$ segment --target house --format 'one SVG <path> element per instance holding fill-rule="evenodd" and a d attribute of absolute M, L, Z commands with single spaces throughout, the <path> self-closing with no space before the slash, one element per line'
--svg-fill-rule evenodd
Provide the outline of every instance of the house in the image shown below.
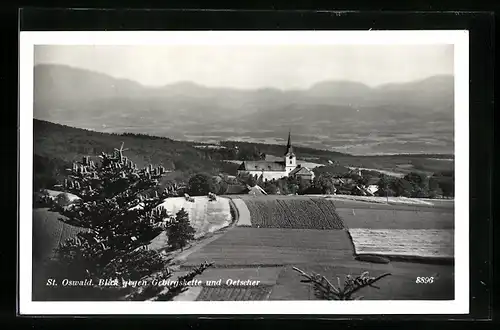
<path fill-rule="evenodd" d="M 288 140 L 285 152 L 283 156 L 283 161 L 243 161 L 238 169 L 238 175 L 251 175 L 257 178 L 262 177 L 263 180 L 277 180 L 291 175 L 293 176 L 311 180 L 314 178 L 314 173 L 306 167 L 303 167 L 297 164 L 296 156 L 293 150 L 293 147 L 291 143 L 291 135 L 289 132 Z"/>
<path fill-rule="evenodd" d="M 314 172 L 309 169 L 310 168 L 304 167 L 299 164 L 296 168 L 292 170 L 289 174 L 290 177 L 298 178 L 302 180 L 306 180 L 308 181 L 313 180 L 314 176 Z"/>
<path fill-rule="evenodd" d="M 372 195 L 376 193 L 379 189 L 377 185 L 369 185 L 366 187 L 364 188 Z"/>

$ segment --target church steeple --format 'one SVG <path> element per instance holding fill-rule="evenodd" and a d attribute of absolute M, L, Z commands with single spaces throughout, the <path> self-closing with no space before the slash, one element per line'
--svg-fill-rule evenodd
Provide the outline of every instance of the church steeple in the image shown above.
<path fill-rule="evenodd" d="M 294 169 L 297 167 L 296 161 L 296 157 L 293 151 L 293 149 L 291 141 L 291 133 L 289 130 L 288 140 L 286 150 L 286 152 L 284 156 L 286 175 L 287 175 Z"/>
<path fill-rule="evenodd" d="M 293 147 L 291 143 L 291 131 L 289 131 L 288 140 L 286 149 L 285 156 L 288 155 L 293 155 Z"/>

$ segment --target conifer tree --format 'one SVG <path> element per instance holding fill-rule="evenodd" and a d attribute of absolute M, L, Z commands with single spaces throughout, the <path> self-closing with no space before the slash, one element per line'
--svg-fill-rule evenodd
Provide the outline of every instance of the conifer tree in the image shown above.
<path fill-rule="evenodd" d="M 194 239 L 194 235 L 195 231 L 193 227 L 189 224 L 188 213 L 182 207 L 177 213 L 175 218 L 172 222 L 168 230 L 168 240 L 170 245 L 175 249 L 181 248 L 182 250 L 190 240 Z"/>
<path fill-rule="evenodd" d="M 172 223 L 176 223 L 166 210 L 160 206 L 169 195 L 168 189 L 159 193 L 157 189 L 160 178 L 167 172 L 162 166 L 156 167 L 150 165 L 141 169 L 123 155 L 123 142 L 121 148 L 115 149 L 113 154 L 102 153 L 100 163 L 95 162 L 88 157 L 83 157 L 82 161 L 74 163 L 69 176 L 59 187 L 81 198 L 68 205 L 53 204 L 52 209 L 64 216 L 61 220 L 88 229 L 75 237 L 64 242 L 56 249 L 57 261 L 61 276 L 71 276 L 73 280 L 112 278 L 127 280 L 137 280 L 149 274 L 166 268 L 168 260 L 158 252 L 147 248 L 152 239 L 170 227 Z M 185 221 L 189 224 L 186 213 Z"/>

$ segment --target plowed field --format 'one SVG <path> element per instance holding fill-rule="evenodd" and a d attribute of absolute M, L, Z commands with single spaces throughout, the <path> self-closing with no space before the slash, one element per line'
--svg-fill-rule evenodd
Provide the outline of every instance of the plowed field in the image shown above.
<path fill-rule="evenodd" d="M 333 202 L 322 198 L 269 198 L 268 196 L 259 198 L 248 198 L 244 200 L 250 212 L 251 223 L 253 227 L 262 228 L 279 228 L 302 229 L 343 229 L 344 225 L 341 219 L 335 210 L 335 206 Z"/>

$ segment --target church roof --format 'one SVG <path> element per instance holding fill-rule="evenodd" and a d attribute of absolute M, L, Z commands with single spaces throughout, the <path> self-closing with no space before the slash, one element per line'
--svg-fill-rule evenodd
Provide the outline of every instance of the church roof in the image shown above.
<path fill-rule="evenodd" d="M 291 175 L 308 175 L 312 174 L 312 171 L 305 167 L 303 167 L 299 165 L 288 174 Z"/>
<path fill-rule="evenodd" d="M 258 171 L 277 171 L 281 172 L 286 170 L 285 162 L 278 161 L 272 162 L 274 161 L 244 161 L 237 170 Z"/>

